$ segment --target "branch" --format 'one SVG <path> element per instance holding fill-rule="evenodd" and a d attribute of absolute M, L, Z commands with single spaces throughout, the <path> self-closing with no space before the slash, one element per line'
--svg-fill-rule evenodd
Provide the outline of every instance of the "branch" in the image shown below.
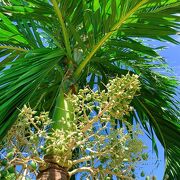
<path fill-rule="evenodd" d="M 92 176 L 94 176 L 94 172 L 93 168 L 89 167 L 82 167 L 80 168 L 74 169 L 73 171 L 69 172 L 69 175 L 70 177 L 75 174 L 79 172 L 89 171 L 90 172 Z"/>
<path fill-rule="evenodd" d="M 91 120 L 83 127 L 82 132 L 86 132 L 89 128 L 90 130 L 90 126 L 91 127 L 93 123 L 97 122 L 100 117 L 105 113 L 111 104 L 112 103 L 108 102 L 102 111 L 99 112 L 97 116 L 96 116 Z"/>
<path fill-rule="evenodd" d="M 79 76 L 86 65 L 91 59 L 94 55 L 102 46 L 110 37 L 113 33 L 117 31 L 130 16 L 136 12 L 139 8 L 140 7 L 145 4 L 145 3 L 149 1 L 150 0 L 143 0 L 139 3 L 130 11 L 123 17 L 119 20 L 119 22 L 112 27 L 111 31 L 106 34 L 98 43 L 98 44 L 95 45 L 92 50 L 88 55 L 81 63 L 77 68 L 74 74 L 74 77 L 77 78 L 79 77 L 77 76 Z"/>
<path fill-rule="evenodd" d="M 26 117 L 36 129 L 36 130 L 40 131 L 39 127 L 35 124 L 32 118 L 28 118 L 28 116 L 29 115 L 25 114 Z"/>
<path fill-rule="evenodd" d="M 73 170 L 74 171 L 69 172 L 69 175 L 70 177 L 75 174 L 81 172 L 88 171 L 90 172 L 92 176 L 95 176 L 93 175 L 102 171 L 104 175 L 105 174 L 108 174 L 113 176 L 114 175 L 123 179 L 130 180 L 134 180 L 132 179 L 134 178 L 130 177 L 127 176 L 121 174 L 123 173 L 117 172 L 117 173 L 112 171 L 108 169 L 103 169 L 88 167 L 82 167 L 78 168 Z"/>
<path fill-rule="evenodd" d="M 60 10 L 56 1 L 57 0 L 51 0 L 56 14 L 58 18 L 60 24 L 61 24 L 63 36 L 64 36 L 65 46 L 67 51 L 68 57 L 69 57 L 71 58 L 71 56 L 72 58 L 70 45 L 69 38 L 66 27 L 65 26 L 64 20 L 63 19 L 62 14 Z"/>
<path fill-rule="evenodd" d="M 10 49 L 20 51 L 27 52 L 29 50 L 21 48 L 20 47 L 8 46 L 0 46 L 0 49 Z"/>
<path fill-rule="evenodd" d="M 129 180 L 133 180 L 133 178 L 131 177 L 125 176 L 123 175 L 119 172 L 116 173 L 108 169 L 103 169 L 103 171 L 105 174 L 114 175 L 123 179 Z"/>
<path fill-rule="evenodd" d="M 117 153 L 115 152 L 114 152 L 110 149 L 113 149 L 115 146 L 124 141 L 124 139 L 126 136 L 126 135 L 122 137 L 120 137 L 122 138 L 118 140 L 120 141 L 116 141 L 116 143 L 112 146 L 108 148 L 106 147 L 102 148 L 100 152 L 96 151 L 98 152 L 93 152 L 93 154 L 88 156 L 83 157 L 79 159 L 72 161 L 73 165 L 83 162 L 90 160 L 92 160 L 92 158 L 98 157 L 98 158 L 102 156 L 110 154 L 110 155 L 115 154 Z"/>
<path fill-rule="evenodd" d="M 83 140 L 79 142 L 77 142 L 78 147 L 79 146 L 83 144 L 91 138 L 95 136 L 101 132 L 103 130 L 107 128 L 107 123 L 95 133 L 92 134 L 83 138 Z"/>
<path fill-rule="evenodd" d="M 81 158 L 77 160 L 72 161 L 73 165 L 83 162 L 90 160 L 95 157 L 97 156 L 101 156 L 107 153 L 98 152 L 100 153 L 96 152 L 98 153 L 95 153 L 95 154 L 84 157 Z"/>
<path fill-rule="evenodd" d="M 28 174 L 28 170 L 26 165 L 25 171 L 24 169 L 22 180 L 26 180 L 26 175 Z"/>

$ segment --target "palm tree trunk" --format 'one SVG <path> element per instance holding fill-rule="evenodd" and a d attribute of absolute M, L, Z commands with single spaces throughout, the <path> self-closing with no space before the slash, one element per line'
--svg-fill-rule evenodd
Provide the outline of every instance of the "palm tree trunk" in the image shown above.
<path fill-rule="evenodd" d="M 67 169 L 67 168 L 59 166 L 57 163 L 53 162 L 52 163 L 53 157 L 47 156 L 46 155 L 44 159 L 47 164 L 47 168 L 46 168 L 42 170 L 41 169 L 37 176 L 37 180 L 69 180 L 69 175 Z"/>

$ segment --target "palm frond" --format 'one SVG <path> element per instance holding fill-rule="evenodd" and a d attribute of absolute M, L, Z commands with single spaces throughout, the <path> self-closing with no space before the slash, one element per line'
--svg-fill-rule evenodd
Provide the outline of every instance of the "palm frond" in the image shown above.
<path fill-rule="evenodd" d="M 91 18 L 86 17 L 85 27 L 84 32 L 87 32 L 91 35 L 85 34 L 88 36 L 88 40 L 90 40 L 89 35 L 95 42 L 89 42 L 92 48 L 88 54 L 88 51 L 83 61 L 79 65 L 74 74 L 77 78 L 81 73 L 83 68 L 90 62 L 92 58 L 97 52 L 108 40 L 114 36 L 117 37 L 134 37 L 153 38 L 159 40 L 166 40 L 178 43 L 178 42 L 174 40 L 169 36 L 176 34 L 178 30 L 175 30 L 179 27 L 179 23 L 173 20 L 177 18 L 177 14 L 174 15 L 167 9 L 173 7 L 169 5 L 173 4 L 175 9 L 180 6 L 177 0 L 176 3 L 168 1 L 163 1 L 163 6 L 167 5 L 166 9 L 161 9 L 162 3 L 159 4 L 159 1 L 150 1 L 146 0 L 142 1 L 138 0 L 134 1 L 117 1 L 116 8 L 118 7 L 121 13 L 116 13 L 116 17 L 112 12 L 112 6 L 114 9 L 113 3 L 110 3 L 111 6 L 107 9 L 105 8 L 107 19 L 100 18 L 99 19 L 98 23 L 104 26 L 97 30 L 94 29 L 99 25 L 94 24 Z M 146 9 L 153 6 L 156 10 L 156 12 L 149 10 L 148 14 Z M 93 16 L 97 11 L 96 9 L 95 13 L 92 8 L 91 8 L 89 16 L 93 17 Z M 108 17 L 109 18 L 113 15 L 113 22 L 107 22 Z M 103 13 L 99 12 L 98 17 L 103 17 Z M 95 39 L 95 34 L 98 34 L 98 39 Z M 86 24 L 90 24 L 87 29 Z M 108 31 L 105 31 L 104 28 L 108 29 Z M 171 18 L 167 17 L 171 15 Z M 147 17 L 150 16 L 151 18 Z M 100 5 L 99 8 L 100 10 Z M 92 18 L 95 19 L 97 18 Z"/>
<path fill-rule="evenodd" d="M 18 108 L 21 108 L 24 104 L 31 103 L 36 98 L 36 104 L 40 97 L 36 96 L 35 98 L 34 96 L 38 91 L 42 89 L 43 83 L 46 79 L 47 75 L 54 69 L 58 62 L 62 60 L 64 53 L 62 50 L 58 49 L 53 50 L 45 48 L 43 49 L 39 49 L 30 51 L 23 57 L 9 64 L 9 68 L 2 71 L 0 75 L 0 85 L 1 83 L 0 90 L 0 136 L 1 138 L 5 135 L 7 131 L 15 121 L 18 112 Z M 50 84 L 53 82 L 48 82 L 46 86 L 47 89 L 43 92 L 46 92 L 48 88 L 52 88 Z"/>
<path fill-rule="evenodd" d="M 0 136 L 4 135 L 16 119 L 17 108 L 21 108 L 23 104 L 31 103 L 33 107 L 50 110 L 51 111 L 58 86 L 62 79 L 62 72 L 70 68 L 72 75 L 68 77 L 71 82 L 75 81 L 80 86 L 84 86 L 87 82 L 86 78 L 89 74 L 89 84 L 92 88 L 96 82 L 103 89 L 103 83 L 106 84 L 109 79 L 128 72 L 138 74 L 142 84 L 141 95 L 134 99 L 132 103 L 137 113 L 131 114 L 130 121 L 134 118 L 139 121 L 147 132 L 152 135 L 153 130 L 148 129 L 149 124 L 153 128 L 155 133 L 163 145 L 166 151 L 167 163 L 167 167 L 166 171 L 169 175 L 171 179 L 178 179 L 179 175 L 179 158 L 174 158 L 179 156 L 180 148 L 178 140 L 179 138 L 179 109 L 178 105 L 179 101 L 174 99 L 176 88 L 178 84 L 176 80 L 162 75 L 167 67 L 165 60 L 158 55 L 157 50 L 143 44 L 142 38 L 149 38 L 162 41 L 168 41 L 178 44 L 177 40 L 173 39 L 171 35 L 176 35 L 180 26 L 179 21 L 180 17 L 178 16 L 180 5 L 179 0 L 105 0 L 101 1 L 93 0 L 89 1 L 79 0 L 53 0 L 52 3 L 47 0 L 31 0 L 27 1 L 11 0 L 12 1 L 5 0 L 0 3 L 0 56 L 3 60 L 0 63 Z M 68 64 L 69 62 L 73 63 L 73 68 Z M 60 11 L 60 17 L 58 22 L 58 14 Z"/>

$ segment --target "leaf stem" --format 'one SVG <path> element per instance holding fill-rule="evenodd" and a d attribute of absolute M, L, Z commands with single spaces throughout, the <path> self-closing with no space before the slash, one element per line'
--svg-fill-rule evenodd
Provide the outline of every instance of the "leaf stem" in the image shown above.
<path fill-rule="evenodd" d="M 20 51 L 27 52 L 29 50 L 21 48 L 20 47 L 8 46 L 0 46 L 0 49 L 10 49 Z"/>
<path fill-rule="evenodd" d="M 164 147 L 166 150 L 166 145 L 164 137 L 160 128 L 157 122 L 154 117 L 151 113 L 141 101 L 137 98 L 136 97 L 137 100 L 144 109 L 148 114 L 157 128 L 162 139 Z"/>
<path fill-rule="evenodd" d="M 159 126 L 157 121 L 156 121 L 154 117 L 151 113 L 141 101 L 137 98 L 136 97 L 137 100 L 144 109 L 148 114 L 153 122 L 157 128 L 162 139 L 162 142 L 164 146 L 165 152 L 165 157 L 167 157 L 167 148 L 165 140 L 162 132 Z M 166 159 L 165 166 L 167 166 L 167 161 Z"/>
<path fill-rule="evenodd" d="M 97 116 L 96 116 L 91 120 L 82 128 L 82 132 L 85 132 L 92 127 L 92 124 L 98 121 L 101 116 L 106 112 L 111 104 L 112 103 L 108 102 L 102 111 L 99 112 Z"/>
<path fill-rule="evenodd" d="M 95 45 L 92 50 L 81 63 L 77 68 L 74 74 L 74 77 L 77 79 L 86 65 L 91 59 L 94 55 L 102 46 L 109 38 L 113 33 L 117 31 L 130 16 L 136 12 L 139 8 L 140 7 L 144 4 L 150 0 L 143 0 L 139 3 L 123 17 L 119 20 L 119 22 L 114 25 L 111 29 L 111 31 L 106 34 L 98 43 L 98 44 Z"/>
<path fill-rule="evenodd" d="M 69 173 L 70 177 L 75 174 L 79 172 L 89 171 L 91 174 L 93 176 L 99 172 L 103 170 L 100 170 L 99 168 L 85 167 L 81 167 L 76 169 L 75 169 L 70 172 Z M 119 173 L 113 172 L 113 171 L 106 168 L 104 169 L 103 169 L 104 174 L 114 175 L 123 179 L 132 180 L 133 180 L 133 178 L 126 176 L 125 177 L 122 173 L 118 172 Z"/>
<path fill-rule="evenodd" d="M 63 19 L 62 14 L 60 10 L 56 1 L 57 0 L 51 0 L 56 14 L 58 18 L 60 24 L 61 24 L 63 36 L 64 36 L 65 45 L 67 52 L 68 57 L 72 58 L 70 57 L 72 57 L 71 52 L 70 44 L 69 39 L 69 38 L 66 27 L 65 26 L 64 20 Z"/>

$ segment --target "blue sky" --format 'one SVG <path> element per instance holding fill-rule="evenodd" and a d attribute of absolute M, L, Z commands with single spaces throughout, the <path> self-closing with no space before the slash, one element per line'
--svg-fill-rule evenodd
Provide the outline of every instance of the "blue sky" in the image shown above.
<path fill-rule="evenodd" d="M 180 79 L 180 46 L 170 43 L 164 42 L 155 42 L 154 45 L 157 46 L 165 45 L 167 48 L 159 53 L 166 59 L 166 60 L 169 65 L 173 70 L 174 71 L 174 75 L 178 78 L 179 81 Z M 180 42 L 180 36 L 175 36 L 175 39 Z"/>

